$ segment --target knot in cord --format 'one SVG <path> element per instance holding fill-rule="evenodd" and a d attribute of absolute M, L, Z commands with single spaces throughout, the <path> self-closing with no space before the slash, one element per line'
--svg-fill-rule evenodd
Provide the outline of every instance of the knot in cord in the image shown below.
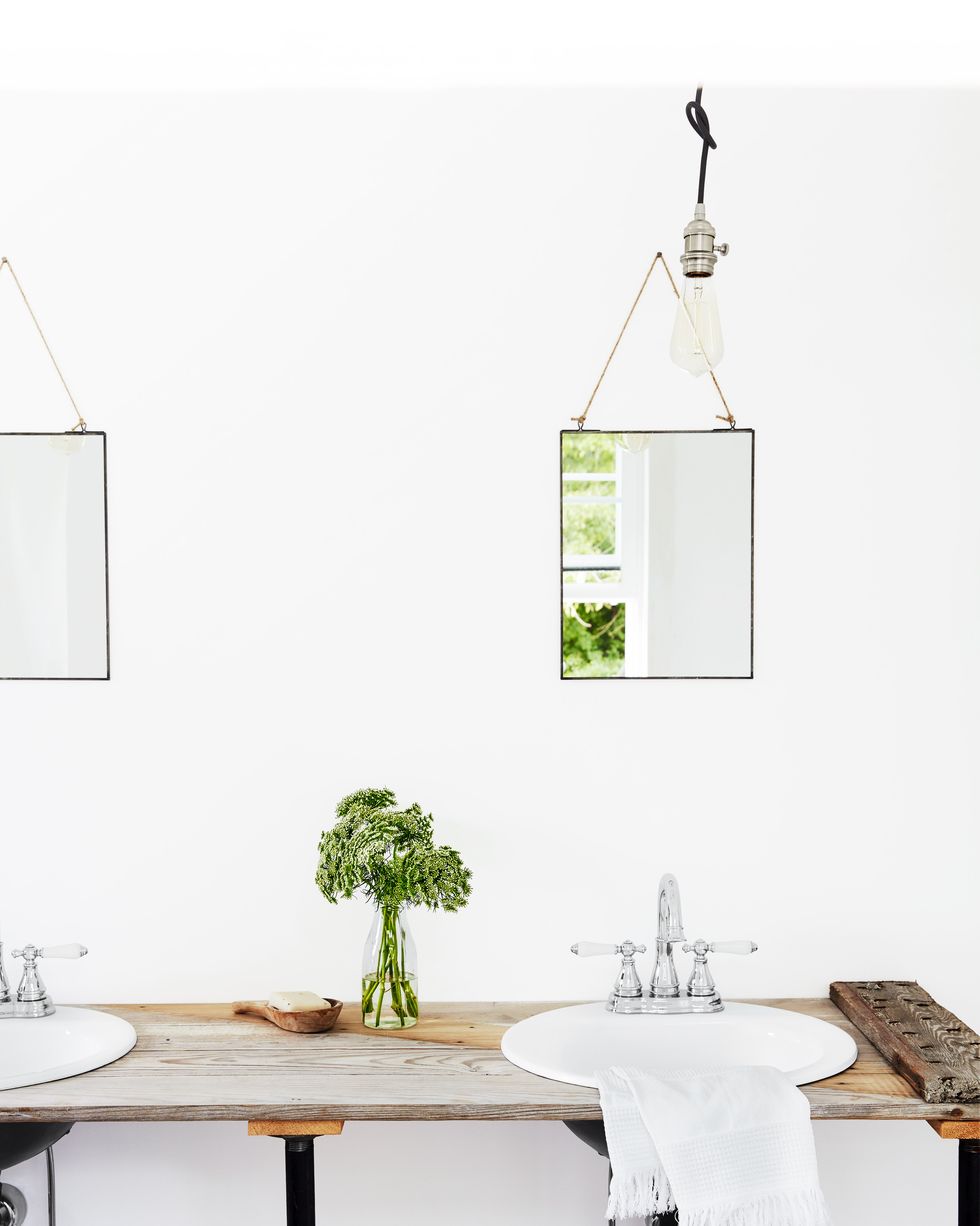
<path fill-rule="evenodd" d="M 695 98 L 686 104 L 685 111 L 688 120 L 691 126 L 703 142 L 700 166 L 697 204 L 703 204 L 708 150 L 717 148 L 717 144 L 710 131 L 710 123 L 706 112 L 701 104 L 703 87 L 699 85 L 696 91 Z"/>

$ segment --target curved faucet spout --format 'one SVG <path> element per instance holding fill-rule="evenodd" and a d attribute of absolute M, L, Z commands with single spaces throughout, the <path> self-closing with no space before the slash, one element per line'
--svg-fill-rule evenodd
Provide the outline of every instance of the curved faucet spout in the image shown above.
<path fill-rule="evenodd" d="M 679 996 L 679 982 L 673 956 L 673 944 L 685 941 L 678 881 L 673 874 L 667 873 L 661 878 L 658 890 L 658 937 L 656 947 L 656 960 L 651 982 L 651 995 L 658 998 L 673 998 Z"/>
<path fill-rule="evenodd" d="M 661 877 L 658 892 L 658 939 L 673 942 L 685 940 L 679 887 L 676 877 L 668 872 Z"/>

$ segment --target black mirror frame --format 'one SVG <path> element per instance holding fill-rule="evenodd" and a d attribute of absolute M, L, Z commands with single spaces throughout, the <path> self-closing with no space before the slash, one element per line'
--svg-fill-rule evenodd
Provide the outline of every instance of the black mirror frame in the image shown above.
<path fill-rule="evenodd" d="M 725 427 L 711 430 L 585 429 L 561 430 L 559 436 L 559 621 L 559 676 L 562 681 L 633 681 L 712 680 L 746 681 L 754 679 L 754 603 L 755 567 L 755 432 L 753 428 Z M 563 489 L 563 440 L 565 435 L 593 434 L 636 434 L 659 435 L 696 434 L 749 434 L 751 442 L 750 543 L 749 671 L 746 675 L 668 675 L 620 677 L 571 677 L 566 675 L 564 667 L 563 616 L 564 602 L 562 598 L 564 584 L 563 549 L 564 540 Z"/>

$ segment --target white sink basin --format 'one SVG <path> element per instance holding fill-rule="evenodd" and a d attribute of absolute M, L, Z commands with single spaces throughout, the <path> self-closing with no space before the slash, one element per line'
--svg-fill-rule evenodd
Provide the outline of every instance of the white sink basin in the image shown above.
<path fill-rule="evenodd" d="M 850 1066 L 858 1056 L 855 1042 L 846 1032 L 833 1025 L 807 1015 L 759 1005 L 731 1003 L 720 1013 L 696 1015 L 619 1015 L 608 1012 L 604 1003 L 573 1006 L 538 1014 L 511 1027 L 502 1037 L 501 1052 L 516 1066 L 549 1079 L 595 1088 L 597 1070 L 618 1064 L 652 1071 L 685 1068 L 707 1069 L 740 1065 L 768 1065 L 784 1071 L 799 1085 L 828 1077 Z"/>
<path fill-rule="evenodd" d="M 136 1043 L 136 1032 L 128 1022 L 113 1015 L 83 1008 L 58 1006 L 54 1014 L 41 1018 L 0 1018 L 0 1089 L 9 1089 L 48 1082 L 90 1071 L 112 1062 L 128 1052 Z"/>

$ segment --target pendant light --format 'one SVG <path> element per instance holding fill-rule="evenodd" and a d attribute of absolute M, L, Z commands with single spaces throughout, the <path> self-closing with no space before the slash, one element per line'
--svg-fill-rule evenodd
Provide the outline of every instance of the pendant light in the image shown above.
<path fill-rule="evenodd" d="M 718 254 L 727 255 L 729 244 L 715 244 L 716 231 L 706 217 L 704 202 L 705 181 L 708 151 L 717 146 L 701 101 L 703 87 L 698 86 L 694 100 L 687 103 L 686 114 L 689 122 L 702 140 L 698 195 L 694 216 L 684 231 L 684 251 L 680 259 L 684 278 L 671 341 L 670 354 L 673 362 L 696 376 L 714 368 L 720 362 L 724 352 L 719 312 L 712 279 Z"/>

